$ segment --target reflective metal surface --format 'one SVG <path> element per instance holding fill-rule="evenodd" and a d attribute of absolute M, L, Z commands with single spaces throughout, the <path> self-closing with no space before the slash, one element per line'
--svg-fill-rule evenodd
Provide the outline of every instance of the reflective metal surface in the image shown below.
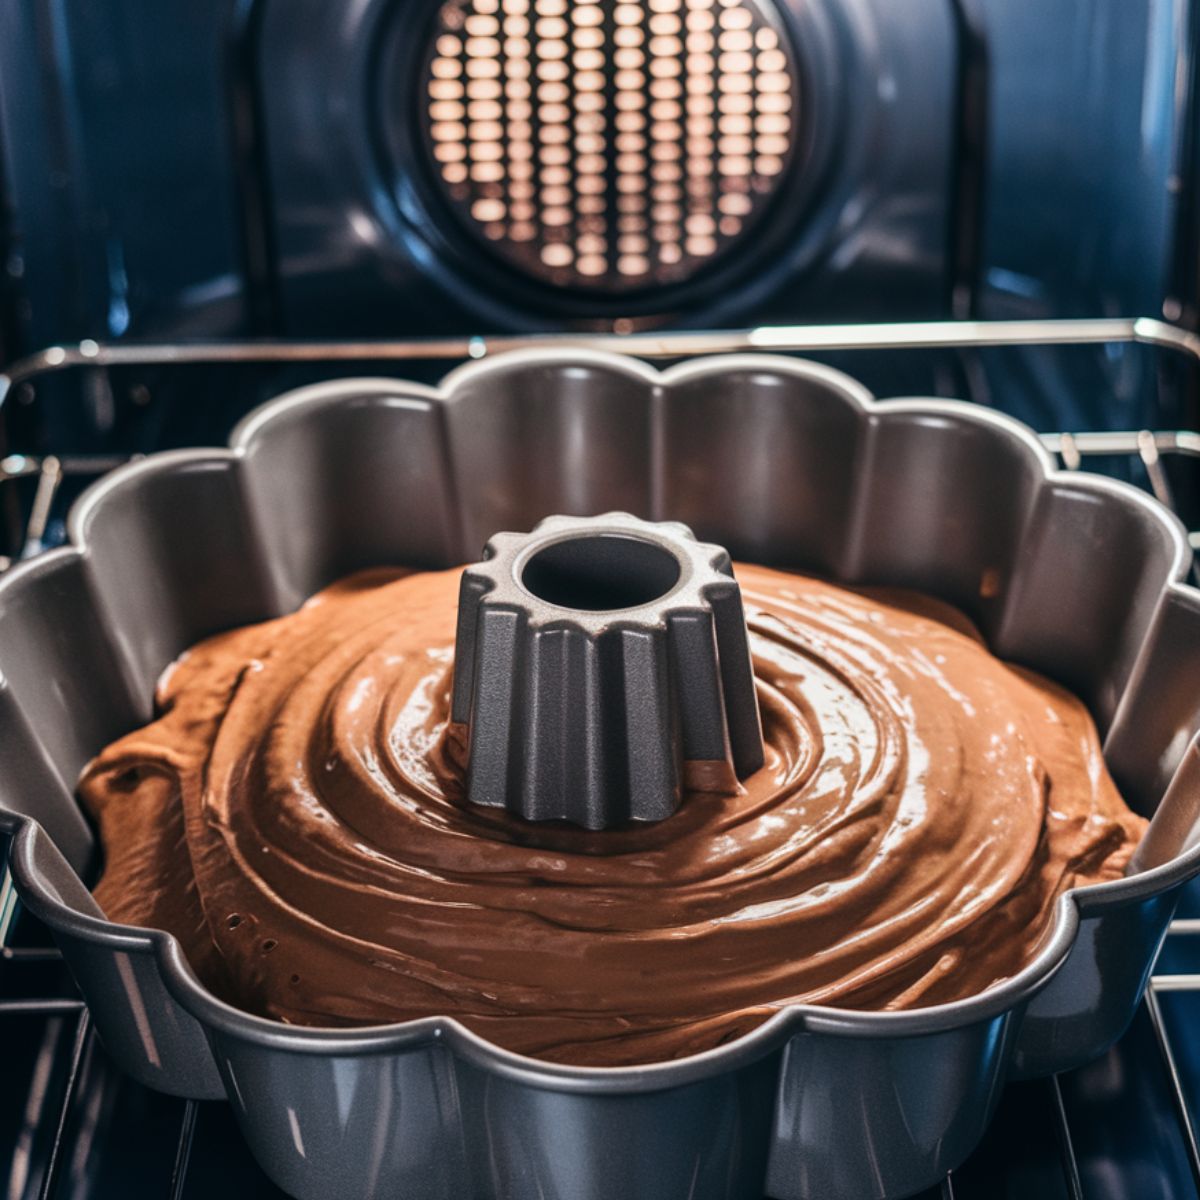
<path fill-rule="evenodd" d="M 124 1 L 35 0 L 0 14 L 0 125 L 14 241 L 3 250 L 14 299 L 11 326 L 25 347 L 85 337 L 436 332 L 492 327 L 545 328 L 579 299 L 496 296 L 466 282 L 465 268 L 429 225 L 411 146 L 375 154 L 379 114 L 394 109 L 393 88 L 367 81 L 369 64 L 393 25 L 404 27 L 419 59 L 434 12 L 411 0 L 359 4 L 343 13 L 325 5 L 258 0 L 194 5 L 182 16 Z M 1137 311 L 1185 318 L 1194 306 L 1195 186 L 1189 128 L 1195 33 L 1188 4 L 1089 0 L 932 0 L 903 12 L 874 0 L 782 6 L 797 50 L 834 67 L 813 111 L 837 152 L 815 208 L 791 195 L 786 206 L 811 215 L 789 229 L 779 263 L 762 264 L 755 285 L 732 295 L 717 290 L 670 312 L 673 324 L 914 316 L 1064 316 Z M 416 70 L 394 87 L 409 97 Z M 604 313 L 607 321 L 648 310 Z"/>

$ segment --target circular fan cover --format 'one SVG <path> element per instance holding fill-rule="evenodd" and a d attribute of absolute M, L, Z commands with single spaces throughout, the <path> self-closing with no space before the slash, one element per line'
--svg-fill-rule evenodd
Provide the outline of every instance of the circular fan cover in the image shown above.
<path fill-rule="evenodd" d="M 543 283 L 617 293 L 681 283 L 746 240 L 778 189 L 795 155 L 799 82 L 794 59 L 775 14 L 755 0 L 580 0 L 450 0 L 440 8 L 420 83 L 424 138 L 437 182 L 458 222 L 511 266 Z"/>

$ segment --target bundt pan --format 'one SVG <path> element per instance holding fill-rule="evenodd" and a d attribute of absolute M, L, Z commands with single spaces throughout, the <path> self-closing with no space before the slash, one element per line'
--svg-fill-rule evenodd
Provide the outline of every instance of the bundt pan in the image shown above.
<path fill-rule="evenodd" d="M 496 358 L 456 370 L 437 390 L 387 379 L 349 380 L 306 388 L 265 405 L 236 429 L 231 448 L 164 453 L 119 470 L 93 487 L 70 516 L 71 545 L 16 568 L 0 581 L 0 825 L 14 834 L 10 865 L 23 902 L 54 931 L 112 1057 L 142 1083 L 180 1096 L 229 1099 L 254 1154 L 280 1187 L 302 1199 L 390 1196 L 416 1200 L 684 1200 L 901 1197 L 937 1181 L 976 1145 L 1005 1081 L 1065 1070 L 1099 1054 L 1124 1030 L 1140 998 L 1181 886 L 1200 870 L 1194 816 L 1200 805 L 1200 594 L 1183 583 L 1191 552 L 1176 520 L 1136 490 L 1095 476 L 1059 473 L 1027 428 L 964 403 L 873 399 L 851 379 L 818 365 L 774 357 L 728 357 L 657 371 L 621 357 L 555 349 Z M 643 1067 L 600 1069 L 553 1065 L 501 1050 L 448 1018 L 337 1031 L 288 1027 L 232 1009 L 201 987 L 172 936 L 106 922 L 85 885 L 97 871 L 97 843 L 72 794 L 80 769 L 106 743 L 149 719 L 156 677 L 181 650 L 215 631 L 285 613 L 341 574 L 380 563 L 442 568 L 474 560 L 496 530 L 531 530 L 545 515 L 613 512 L 682 522 L 738 559 L 804 569 L 847 582 L 908 585 L 935 593 L 970 613 L 998 655 L 1032 666 L 1082 694 L 1100 725 L 1109 766 L 1131 807 L 1156 819 L 1129 877 L 1064 894 L 1038 957 L 1003 985 L 968 1000 L 900 1013 L 790 1006 L 741 1039 L 691 1058 Z"/>

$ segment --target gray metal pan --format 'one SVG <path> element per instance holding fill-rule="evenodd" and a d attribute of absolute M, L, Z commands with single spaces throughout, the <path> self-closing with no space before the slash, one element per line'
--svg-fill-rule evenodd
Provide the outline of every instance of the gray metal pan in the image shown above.
<path fill-rule="evenodd" d="M 1098 1054 L 1123 1031 L 1140 997 L 1182 884 L 1200 871 L 1195 814 L 1200 805 L 1200 593 L 1183 583 L 1191 552 L 1176 520 L 1136 490 L 1096 477 L 1059 473 L 1025 427 L 966 404 L 924 400 L 876 401 L 845 375 L 793 359 L 737 356 L 655 371 L 634 360 L 579 350 L 534 350 L 465 366 L 434 389 L 387 380 L 350 380 L 303 389 L 266 405 L 238 427 L 230 448 L 160 454 L 111 474 L 80 499 L 69 521 L 71 545 L 14 569 L 0 580 L 0 825 L 14 834 L 10 867 L 24 903 L 54 931 L 110 1052 L 132 1076 L 167 1093 L 229 1099 L 256 1158 L 284 1189 L 302 1198 L 370 1196 L 658 1200 L 772 1195 L 787 1200 L 905 1196 L 962 1161 L 982 1134 L 1004 1080 L 1064 1070 Z M 1000 655 L 1035 667 L 1083 695 L 1104 732 L 1107 762 L 1132 806 L 1155 820 L 1139 874 L 1063 895 L 1037 958 L 1007 983 L 971 999 L 917 1011 L 872 1013 L 793 1005 L 730 1045 L 687 1059 L 644 1067 L 592 1069 L 547 1064 L 501 1050 L 448 1018 L 350 1030 L 288 1028 L 227 1007 L 199 983 L 170 935 L 106 922 L 83 883 L 96 869 L 97 846 L 72 794 L 81 767 L 101 746 L 149 717 L 155 678 L 182 649 L 216 630 L 281 614 L 342 573 L 383 562 L 442 568 L 474 558 L 493 530 L 530 528 L 545 514 L 613 511 L 682 521 L 742 559 L 801 568 L 851 582 L 894 583 L 926 589 L 966 609 Z"/>

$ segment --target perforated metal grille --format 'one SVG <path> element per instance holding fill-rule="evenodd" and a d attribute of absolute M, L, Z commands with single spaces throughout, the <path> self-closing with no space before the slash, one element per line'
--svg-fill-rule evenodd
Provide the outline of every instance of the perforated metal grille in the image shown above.
<path fill-rule="evenodd" d="M 580 0 L 451 0 L 441 8 L 422 86 L 434 172 L 458 218 L 513 266 L 553 285 L 620 291 L 682 282 L 715 258 L 727 254 L 745 237 L 780 183 L 794 154 L 798 90 L 795 63 L 769 13 L 749 0 Z"/>

